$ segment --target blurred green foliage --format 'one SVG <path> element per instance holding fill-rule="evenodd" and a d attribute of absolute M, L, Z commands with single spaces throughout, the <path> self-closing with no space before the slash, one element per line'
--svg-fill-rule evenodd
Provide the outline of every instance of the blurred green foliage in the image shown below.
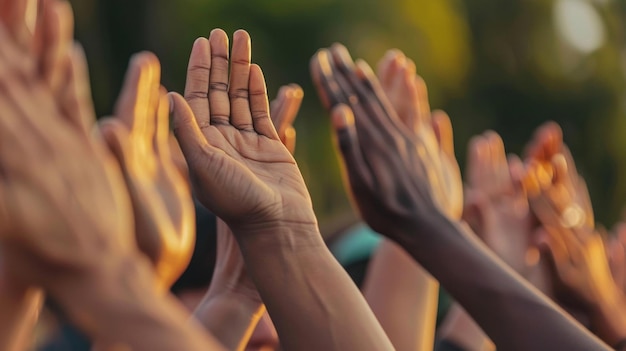
<path fill-rule="evenodd" d="M 502 134 L 509 152 L 520 153 L 535 128 L 548 119 L 561 123 L 581 171 L 587 178 L 599 222 L 609 225 L 619 218 L 626 199 L 626 103 L 624 26 L 626 15 L 626 0 L 314 0 L 306 1 L 284 0 L 72 0 L 77 19 L 77 37 L 85 47 L 89 61 L 94 95 L 99 116 L 110 113 L 130 56 L 140 50 L 151 50 L 160 57 L 163 68 L 163 84 L 170 90 L 183 91 L 188 54 L 195 37 L 208 35 L 212 28 L 220 27 L 231 33 L 240 27 L 249 30 L 253 41 L 253 60 L 263 67 L 270 92 L 276 92 L 281 85 L 296 82 L 305 89 L 305 102 L 296 124 L 298 135 L 297 158 L 310 188 L 319 220 L 326 221 L 351 211 L 343 189 L 330 135 L 327 117 L 320 107 L 309 79 L 308 60 L 315 51 L 336 41 L 345 43 L 356 57 L 361 57 L 374 65 L 388 48 L 398 47 L 416 61 L 419 72 L 428 83 L 432 106 L 449 112 L 454 123 L 457 154 L 463 166 L 466 144 L 472 135 L 491 128 Z M 600 31 L 602 35 L 596 46 L 582 51 L 566 38 L 557 19 L 559 13 L 567 19 L 575 41 Z M 599 25 L 557 10 L 563 6 L 587 9 L 586 16 L 600 19 Z"/>

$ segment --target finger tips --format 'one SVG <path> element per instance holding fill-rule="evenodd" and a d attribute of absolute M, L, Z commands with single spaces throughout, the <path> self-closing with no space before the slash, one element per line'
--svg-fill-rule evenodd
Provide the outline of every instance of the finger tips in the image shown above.
<path fill-rule="evenodd" d="M 437 110 L 432 112 L 432 125 L 441 146 L 448 156 L 453 157 L 455 156 L 454 149 L 454 142 L 453 129 L 450 117 L 445 112 L 440 110 Z"/>
<path fill-rule="evenodd" d="M 347 106 L 343 104 L 340 104 L 333 109 L 331 113 L 331 121 L 333 128 L 337 131 L 344 130 L 350 128 L 354 125 L 354 115 L 351 109 Z"/>

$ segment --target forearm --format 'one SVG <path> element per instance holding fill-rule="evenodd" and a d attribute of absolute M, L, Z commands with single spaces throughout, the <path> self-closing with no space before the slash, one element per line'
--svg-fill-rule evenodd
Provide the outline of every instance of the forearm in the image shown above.
<path fill-rule="evenodd" d="M 194 312 L 194 317 L 228 350 L 243 350 L 247 344 L 254 330 L 265 310 L 265 305 L 234 294 L 225 294 L 222 296 L 206 296 Z"/>
<path fill-rule="evenodd" d="M 320 236 L 316 226 L 311 225 L 305 228 L 281 227 L 274 231 L 251 233 L 235 233 L 240 243 L 248 271 L 255 283 L 278 331 L 282 346 L 288 350 L 389 350 L 393 349 L 387 337 L 375 318 L 361 294 L 345 272 L 327 249 Z"/>
<path fill-rule="evenodd" d="M 57 302 L 69 319 L 93 340 L 97 340 L 108 347 L 125 347 L 135 350 L 222 350 L 223 348 L 194 321 L 190 321 L 183 308 L 169 295 L 165 296 L 155 290 L 148 262 L 142 260 L 130 259 L 111 267 L 107 267 L 81 279 L 73 279 L 50 290 L 50 294 Z"/>
<path fill-rule="evenodd" d="M 482 330 L 460 305 L 455 303 L 450 309 L 446 318 L 440 328 L 440 332 L 438 336 L 439 340 L 447 340 L 467 351 L 482 351 L 495 350 L 495 346 Z"/>
<path fill-rule="evenodd" d="M 366 300 L 397 351 L 433 350 L 437 309 L 438 291 L 439 284 L 400 247 L 386 238 L 381 244 L 369 265 L 363 291 Z"/>
<path fill-rule="evenodd" d="M 568 316 L 557 306 L 520 277 L 482 244 L 465 224 L 450 221 L 434 210 L 428 219 L 402 230 L 411 231 L 402 236 L 410 239 L 402 244 L 413 257 L 437 279 L 465 309 L 495 343 L 499 349 L 516 350 L 549 349 L 590 350 L 609 349 L 603 343 Z"/>
<path fill-rule="evenodd" d="M 38 318 L 43 298 L 43 293 L 40 289 L 4 284 L 0 281 L 0 350 L 11 351 L 26 350 L 31 346 L 34 338 L 34 331 Z"/>

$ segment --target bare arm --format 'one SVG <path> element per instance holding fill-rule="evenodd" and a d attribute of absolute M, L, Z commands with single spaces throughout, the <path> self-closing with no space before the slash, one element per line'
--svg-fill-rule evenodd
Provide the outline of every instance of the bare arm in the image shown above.
<path fill-rule="evenodd" d="M 28 288 L 17 284 L 4 274 L 0 272 L 0 306 L 0 343 L 0 349 L 8 351 L 15 351 L 24 350 L 31 346 L 33 333 L 37 322 L 43 298 L 43 292 L 35 288 Z"/>
<path fill-rule="evenodd" d="M 243 254 L 247 270 L 258 289 L 277 328 L 283 346 L 287 349 L 333 350 L 337 349 L 382 350 L 393 348 L 359 291 L 325 246 L 318 229 L 309 194 L 294 159 L 282 143 L 270 119 L 265 82 L 260 68 L 250 63 L 250 38 L 243 30 L 234 34 L 229 81 L 228 66 L 228 37 L 222 30 L 214 30 L 208 41 L 203 38 L 196 41 L 190 60 L 187 87 L 189 105 L 178 95 L 171 95 L 174 100 L 175 129 L 181 148 L 189 165 L 196 192 L 204 205 L 227 223 L 234 233 Z"/>
<path fill-rule="evenodd" d="M 443 323 L 440 328 L 438 339 L 449 341 L 467 351 L 495 350 L 495 346 L 483 331 L 459 304 L 455 303 L 450 309 Z"/>
<path fill-rule="evenodd" d="M 194 312 L 194 317 L 229 350 L 244 350 L 266 309 L 254 284 L 247 273 L 239 247 L 228 225 L 221 220 L 217 221 L 217 261 L 210 288 Z M 295 130 L 292 124 L 296 117 L 303 98 L 303 91 L 298 85 L 290 84 L 280 88 L 276 99 L 272 101 L 270 105 L 272 121 L 282 142 L 292 155 L 295 150 Z"/>
<path fill-rule="evenodd" d="M 355 65 L 344 47 L 338 45 L 329 50 L 322 50 L 313 58 L 312 71 L 323 101 L 333 112 L 333 124 L 353 196 L 363 217 L 373 229 L 399 243 L 418 262 L 433 275 L 470 314 L 500 348 L 510 350 L 549 349 L 587 350 L 608 349 L 605 345 L 569 317 L 560 309 L 522 279 L 484 246 L 460 219 L 462 204 L 462 186 L 452 144 L 452 130 L 449 118 L 443 114 L 424 114 L 418 118 L 416 135 L 412 136 L 399 126 L 398 117 L 390 106 L 369 66 L 362 60 Z"/>
<path fill-rule="evenodd" d="M 108 344 L 135 349 L 169 350 L 173 349 L 202 350 L 222 349 L 216 341 L 196 327 L 185 325 L 186 315 L 170 298 L 159 297 L 155 287 L 154 272 L 138 251 L 135 242 L 130 203 L 121 174 L 99 138 L 94 138 L 82 122 L 71 117 L 82 115 L 63 114 L 53 93 L 43 85 L 30 56 L 16 47 L 0 25 L 0 49 L 5 55 L 0 55 L 0 67 L 11 74 L 1 75 L 0 84 L 8 93 L 0 96 L 1 119 L 0 138 L 12 151 L 0 151 L 0 160 L 4 174 L 13 180 L 10 185 L 3 179 L 0 185 L 0 240 L 5 250 L 7 266 L 29 286 L 42 286 L 73 322 L 94 339 L 102 340 Z M 19 138 L 21 132 L 33 138 Z"/>
<path fill-rule="evenodd" d="M 422 268 L 413 259 L 409 254 L 396 244 L 387 239 L 382 242 L 369 264 L 363 290 L 366 300 L 393 344 L 396 350 L 414 351 L 419 350 L 432 350 L 434 342 L 435 328 L 439 284 Z"/>

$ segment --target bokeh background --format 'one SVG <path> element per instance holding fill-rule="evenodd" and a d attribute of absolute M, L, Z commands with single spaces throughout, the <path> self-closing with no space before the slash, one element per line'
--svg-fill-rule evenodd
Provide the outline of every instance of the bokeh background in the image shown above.
<path fill-rule="evenodd" d="M 183 91 L 187 60 L 193 41 L 199 36 L 208 36 L 211 29 L 219 27 L 231 33 L 240 28 L 248 30 L 252 36 L 253 60 L 263 67 L 272 96 L 282 84 L 297 83 L 305 89 L 305 99 L 296 124 L 298 139 L 296 157 L 311 191 L 316 211 L 322 223 L 330 223 L 353 213 L 343 189 L 326 114 L 319 104 L 309 78 L 308 61 L 317 49 L 338 42 L 344 43 L 356 57 L 362 57 L 374 66 L 389 48 L 399 48 L 416 61 L 419 72 L 428 83 L 432 107 L 447 110 L 453 120 L 457 155 L 463 168 L 467 143 L 472 135 L 491 128 L 502 135 L 509 152 L 520 153 L 535 128 L 548 119 L 561 123 L 582 174 L 587 178 L 598 220 L 608 227 L 621 217 L 626 198 L 626 44 L 624 26 L 626 22 L 626 0 L 240 0 L 73 0 L 78 38 L 86 48 L 98 116 L 110 114 L 130 56 L 135 52 L 148 50 L 157 54 L 163 66 L 163 84 L 170 90 Z"/>

